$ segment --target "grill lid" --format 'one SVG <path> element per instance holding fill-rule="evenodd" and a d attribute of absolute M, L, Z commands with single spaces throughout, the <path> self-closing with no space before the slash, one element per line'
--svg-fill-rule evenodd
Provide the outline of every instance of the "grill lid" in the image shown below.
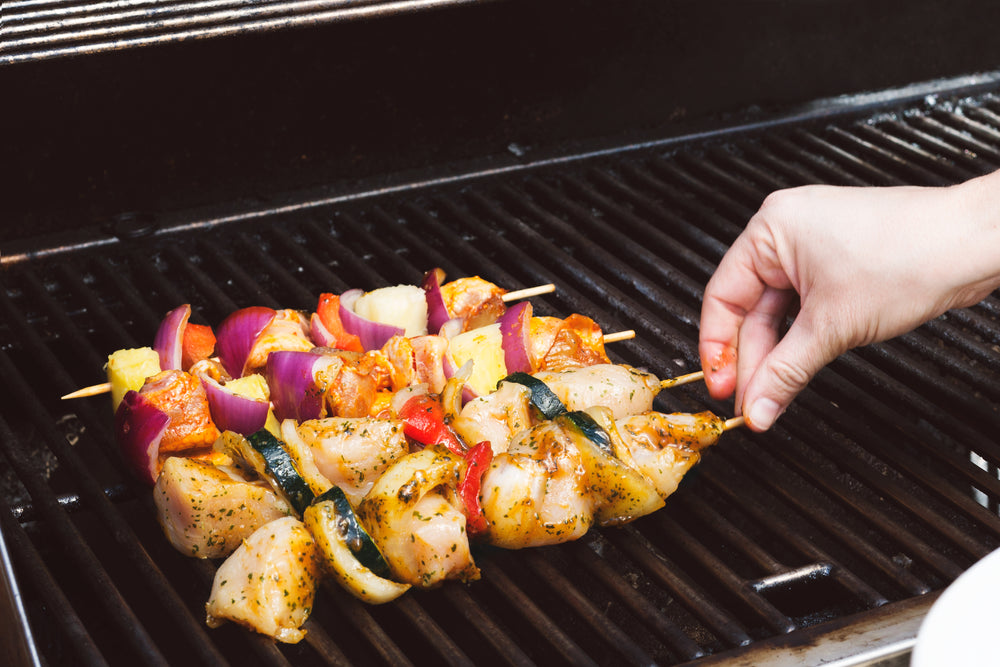
<path fill-rule="evenodd" d="M 203 611 L 215 565 L 175 554 L 158 531 L 148 490 L 126 476 L 115 452 L 106 398 L 61 403 L 57 396 L 95 381 L 109 351 L 150 341 L 164 312 L 181 302 L 193 303 L 196 321 L 216 323 L 237 307 L 252 305 L 311 308 L 319 292 L 415 282 L 427 267 L 441 266 L 452 276 L 479 274 L 512 289 L 553 281 L 558 292 L 534 301 L 539 314 L 589 313 L 607 331 L 635 328 L 637 337 L 610 350 L 616 359 L 669 376 L 697 368 L 697 328 L 702 288 L 725 249 L 769 190 L 812 182 L 889 185 L 950 183 L 1000 167 L 1000 102 L 992 91 L 883 107 L 876 115 L 837 115 L 614 151 L 418 188 L 259 212 L 234 224 L 200 224 L 100 245 L 56 248 L 53 256 L 8 258 L 0 301 L 0 374 L 8 388 L 0 419 L 0 451 L 8 465 L 0 513 L 39 648 L 50 663 L 258 663 L 265 664 L 480 663 L 502 659 L 511 664 L 675 664 L 783 642 L 810 643 L 857 618 L 901 618 L 904 637 L 935 594 L 1000 543 L 998 462 L 1000 302 L 994 294 L 977 307 L 948 314 L 907 336 L 849 353 L 826 368 L 768 435 L 728 432 L 659 512 L 621 528 L 592 531 L 578 543 L 514 552 L 484 549 L 477 556 L 483 580 L 409 595 L 383 607 L 366 607 L 330 584 L 323 586 L 303 644 L 281 647 L 235 627 L 208 630 Z M 689 386 L 660 394 L 658 409 L 728 413 L 730 406 L 711 402 L 702 388 Z"/>

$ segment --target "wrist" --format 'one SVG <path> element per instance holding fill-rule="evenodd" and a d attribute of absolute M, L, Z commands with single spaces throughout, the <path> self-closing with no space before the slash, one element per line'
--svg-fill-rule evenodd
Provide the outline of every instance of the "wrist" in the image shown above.
<path fill-rule="evenodd" d="M 958 272 L 958 281 L 955 307 L 970 306 L 977 303 L 1000 285 L 1000 170 L 988 175 L 972 179 L 952 188 L 947 188 L 946 218 L 955 222 L 947 226 L 954 242 L 943 248 L 953 247 L 954 254 L 948 258 Z"/>

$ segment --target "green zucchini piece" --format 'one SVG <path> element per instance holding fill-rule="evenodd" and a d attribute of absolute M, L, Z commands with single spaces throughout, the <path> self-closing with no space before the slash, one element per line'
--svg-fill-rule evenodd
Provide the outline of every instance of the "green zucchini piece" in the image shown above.
<path fill-rule="evenodd" d="M 334 578 L 344 589 L 357 598 L 369 604 L 382 604 L 395 599 L 410 589 L 410 585 L 396 582 L 382 576 L 377 575 L 359 561 L 356 553 L 351 549 L 346 526 L 352 522 L 346 521 L 338 508 L 339 503 L 334 500 L 319 500 L 305 510 L 303 517 L 304 524 L 311 534 L 325 562 L 326 567 L 334 574 Z"/>
<path fill-rule="evenodd" d="M 608 433 L 591 415 L 583 411 L 567 412 L 562 416 L 580 431 L 605 454 L 610 457 L 615 457 L 612 441 Z"/>
<path fill-rule="evenodd" d="M 518 372 L 509 375 L 500 382 L 508 381 L 526 386 L 530 391 L 530 398 L 532 405 L 538 409 L 546 419 L 552 419 L 567 412 L 566 407 L 555 393 L 542 381 L 524 372 Z"/>
<path fill-rule="evenodd" d="M 299 516 L 313 500 L 314 496 L 308 485 L 296 469 L 290 456 L 276 437 L 264 428 L 246 437 L 229 431 L 224 432 L 217 443 L 217 447 L 233 458 L 237 465 L 252 472 L 269 483 L 278 495 L 285 499 Z"/>
<path fill-rule="evenodd" d="M 331 502 L 336 513 L 337 529 L 343 537 L 344 541 L 360 563 L 378 576 L 387 577 L 390 571 L 388 564 L 373 540 L 360 521 L 342 489 L 335 485 L 314 500 L 315 505 L 326 502 Z"/>

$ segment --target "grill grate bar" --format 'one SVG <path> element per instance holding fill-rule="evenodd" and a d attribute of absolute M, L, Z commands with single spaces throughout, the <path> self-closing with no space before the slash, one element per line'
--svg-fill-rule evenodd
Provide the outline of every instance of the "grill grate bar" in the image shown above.
<path fill-rule="evenodd" d="M 18 573 L 28 578 L 33 589 L 39 593 L 41 603 L 61 622 L 55 626 L 68 640 L 76 658 L 86 665 L 107 665 L 106 661 L 65 594 L 45 565 L 45 561 L 31 543 L 20 523 L 13 519 L 13 512 L 4 499 L 0 496 L 0 527 L 3 531 L 6 543 L 11 549 L 14 566 Z M 9 424 L 0 416 L 0 440 L 12 441 Z M 27 591 L 22 591 L 22 597 L 28 599 Z"/>
<path fill-rule="evenodd" d="M 577 560 L 609 589 L 613 591 L 617 599 L 629 608 L 638 620 L 650 626 L 656 636 L 664 640 L 676 655 L 686 660 L 692 660 L 703 656 L 705 652 L 676 626 L 668 621 L 652 601 L 638 593 L 631 583 L 624 580 L 620 571 L 609 563 L 607 557 L 598 556 L 590 544 L 584 545 L 576 545 L 572 551 Z"/>
<path fill-rule="evenodd" d="M 582 649 L 545 613 L 539 607 L 532 598 L 519 588 L 515 582 L 494 562 L 485 562 L 480 565 L 484 579 L 493 588 L 510 600 L 512 608 L 517 609 L 536 631 L 545 636 L 552 648 L 556 649 L 568 664 L 596 667 L 597 663 Z"/>
<path fill-rule="evenodd" d="M 787 521 L 769 508 L 757 503 L 746 503 L 743 494 L 758 498 L 764 494 L 759 484 L 751 481 L 748 475 L 741 475 L 730 466 L 721 469 L 713 468 L 713 477 L 705 479 L 712 487 L 749 514 L 772 535 L 777 536 L 809 561 L 817 563 L 832 563 L 836 577 L 854 596 L 871 608 L 886 603 L 885 596 L 848 569 L 840 565 L 836 560 L 798 533 Z M 879 558 L 865 553 L 866 560 Z M 869 551 L 864 545 L 860 545 L 860 549 Z M 781 491 L 773 495 L 781 496 Z M 739 495 L 734 489 L 740 489 Z M 796 515 L 803 514 L 797 510 Z M 741 465 L 747 465 L 744 460 Z M 716 480 L 716 475 L 722 478 Z M 769 504 L 774 505 L 773 499 Z"/>
<path fill-rule="evenodd" d="M 194 0 L 186 2 L 99 2 L 45 6 L 19 2 L 8 11 L 6 5 L 0 43 L 0 65 L 127 49 L 189 40 L 275 30 L 407 13 L 464 4 L 475 0 Z"/>
<path fill-rule="evenodd" d="M 119 591 L 98 557 L 88 546 L 85 539 L 60 508 L 58 500 L 41 479 L 40 474 L 24 465 L 29 458 L 20 440 L 13 433 L 5 420 L 0 420 L 0 445 L 8 462 L 25 485 L 33 500 L 33 504 L 39 515 L 43 517 L 53 538 L 64 546 L 64 552 L 78 568 L 88 574 L 85 580 L 106 613 L 106 618 L 116 626 L 123 637 L 147 664 L 169 665 L 167 661 Z M 5 354 L 0 354 L 0 369 L 8 386 L 18 395 L 31 396 L 28 386 Z M 39 406 L 27 405 L 23 408 L 35 413 L 40 412 Z M 58 441 L 59 435 L 46 434 L 50 444 Z M 36 420 L 43 425 L 44 420 Z"/>
<path fill-rule="evenodd" d="M 936 185 L 946 185 L 969 178 L 972 174 L 945 157 L 938 154 L 933 154 L 916 144 L 903 140 L 884 130 L 883 126 L 875 127 L 864 124 L 856 124 L 848 130 L 833 129 L 834 133 L 846 141 L 859 142 L 880 158 L 893 157 L 895 163 L 911 172 L 915 178 L 907 178 L 912 182 L 925 182 Z"/>
<path fill-rule="evenodd" d="M 456 587 L 445 587 L 443 594 L 470 623 L 479 633 L 496 651 L 496 659 L 503 659 L 510 665 L 526 666 L 535 664 L 512 637 L 478 604 L 464 588 Z"/>
<path fill-rule="evenodd" d="M 749 644 L 752 640 L 742 623 L 708 595 L 697 583 L 688 579 L 682 574 L 684 570 L 658 549 L 641 533 L 632 526 L 627 525 L 620 530 L 608 532 L 607 537 L 614 545 L 640 565 L 652 579 L 666 587 L 691 614 L 703 622 L 717 637 L 731 646 L 739 646 Z"/>
<path fill-rule="evenodd" d="M 883 467 L 880 460 L 873 469 L 871 456 L 890 460 L 905 473 L 907 479 L 917 482 L 971 518 L 984 509 L 967 495 L 962 495 L 947 484 L 938 473 L 938 465 L 953 467 L 959 473 L 972 473 L 967 460 L 941 447 L 939 443 L 926 443 L 924 438 L 917 436 L 912 440 L 924 444 L 919 456 L 893 445 L 888 438 L 879 441 L 876 447 L 872 446 L 871 430 L 860 419 L 848 417 L 845 409 L 836 407 L 831 403 L 808 395 L 803 397 L 803 404 L 827 423 L 836 424 L 851 438 L 850 442 L 840 442 L 820 445 L 831 450 L 829 455 L 843 451 L 855 451 L 861 447 L 869 454 L 859 452 L 847 461 L 855 475 L 876 476 Z M 927 505 L 927 499 L 916 497 L 914 491 L 907 489 L 898 481 L 885 475 L 880 479 L 868 482 L 870 486 L 885 493 L 917 515 L 932 528 L 975 559 L 984 555 L 982 543 L 972 539 L 957 526 L 951 518 L 940 513 L 929 514 L 918 511 Z M 857 389 L 840 379 L 826 376 L 824 384 L 840 383 L 842 391 L 857 393 Z M 936 465 L 928 465 L 928 460 L 932 461 Z M 838 456 L 841 461 L 848 457 Z"/>
<path fill-rule="evenodd" d="M 785 634 L 793 631 L 796 627 L 795 623 L 745 582 L 743 578 L 736 575 L 713 551 L 697 540 L 677 522 L 665 514 L 657 514 L 654 521 L 661 526 L 665 533 L 670 535 L 679 547 L 686 550 L 688 554 L 704 566 L 721 584 L 727 590 L 747 606 L 776 633 Z"/>
<path fill-rule="evenodd" d="M 653 659 L 633 640 L 590 602 L 582 593 L 579 588 L 571 584 L 555 565 L 547 559 L 533 552 L 523 554 L 530 565 L 541 577 L 587 625 L 611 645 L 632 664 L 641 665 L 653 664 Z"/>

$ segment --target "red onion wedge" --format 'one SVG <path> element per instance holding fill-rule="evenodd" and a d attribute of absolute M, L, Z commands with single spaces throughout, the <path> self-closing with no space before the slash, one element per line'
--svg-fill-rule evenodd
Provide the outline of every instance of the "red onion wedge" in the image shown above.
<path fill-rule="evenodd" d="M 276 315 L 276 310 L 264 307 L 249 307 L 232 312 L 219 326 L 217 332 L 217 353 L 225 369 L 233 378 L 242 377 L 246 361 L 259 334 L 269 325 Z"/>
<path fill-rule="evenodd" d="M 398 335 L 404 335 L 405 331 L 403 328 L 371 321 L 354 313 L 354 305 L 365 292 L 360 289 L 353 289 L 345 292 L 340 296 L 340 315 L 345 332 L 358 336 L 365 351 L 380 349 L 391 337 Z"/>
<path fill-rule="evenodd" d="M 183 341 L 184 331 L 191 314 L 190 304 L 185 304 L 168 312 L 161 324 L 156 334 L 153 347 L 159 355 L 161 370 L 182 370 Z"/>
<path fill-rule="evenodd" d="M 332 366 L 344 363 L 339 357 L 308 352 L 296 351 L 275 351 L 269 355 L 266 367 L 265 375 L 270 392 L 276 418 L 280 421 L 287 419 L 295 419 L 300 421 L 321 418 L 323 410 L 323 394 L 326 389 L 323 377 L 333 377 L 335 373 L 328 373 Z"/>
<path fill-rule="evenodd" d="M 120 450 L 127 466 L 139 479 L 151 485 L 155 483 L 159 470 L 159 448 L 161 440 L 170 422 L 170 417 L 135 390 L 129 390 L 125 394 L 115 414 L 115 431 Z"/>
<path fill-rule="evenodd" d="M 499 319 L 506 370 L 508 375 L 517 372 L 532 373 L 532 366 L 529 352 L 530 348 L 530 323 L 533 311 L 530 302 L 522 301 L 508 309 Z"/>
<path fill-rule="evenodd" d="M 440 288 L 446 274 L 441 268 L 433 268 L 426 273 L 421 284 L 425 292 L 428 312 L 428 333 L 437 334 L 444 323 L 451 319 Z"/>
<path fill-rule="evenodd" d="M 317 313 L 312 313 L 310 320 L 310 338 L 317 347 L 326 347 L 335 348 L 337 340 L 335 336 L 328 330 Z"/>
<path fill-rule="evenodd" d="M 206 391 L 210 411 L 212 419 L 219 431 L 232 431 L 245 436 L 253 433 L 264 427 L 270 406 L 268 400 L 261 400 L 239 395 L 233 392 L 211 378 L 203 377 L 202 381 Z"/>

